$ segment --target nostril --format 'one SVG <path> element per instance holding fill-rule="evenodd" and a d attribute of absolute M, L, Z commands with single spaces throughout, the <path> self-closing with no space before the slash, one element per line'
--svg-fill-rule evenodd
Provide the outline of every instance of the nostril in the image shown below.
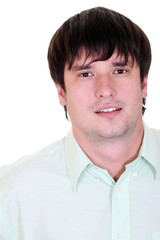
<path fill-rule="evenodd" d="M 113 97 L 115 95 L 111 93 L 109 94 L 101 94 L 97 97 L 102 98 L 104 98 L 109 96 Z"/>

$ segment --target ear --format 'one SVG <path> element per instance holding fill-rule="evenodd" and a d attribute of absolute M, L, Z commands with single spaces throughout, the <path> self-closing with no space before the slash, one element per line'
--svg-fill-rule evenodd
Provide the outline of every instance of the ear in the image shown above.
<path fill-rule="evenodd" d="M 59 102 L 62 106 L 65 106 L 66 104 L 66 99 L 65 94 L 66 96 L 64 89 L 58 84 L 56 84 L 57 92 L 58 92 Z"/>
<path fill-rule="evenodd" d="M 149 75 L 145 76 L 142 84 L 142 97 L 145 98 L 147 97 L 147 88 L 148 80 L 148 76 Z"/>

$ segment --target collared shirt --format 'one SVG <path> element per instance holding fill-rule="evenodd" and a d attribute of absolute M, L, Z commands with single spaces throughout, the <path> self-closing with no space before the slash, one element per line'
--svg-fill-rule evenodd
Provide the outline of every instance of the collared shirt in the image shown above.
<path fill-rule="evenodd" d="M 102 169 L 92 164 L 73 137 L 72 131 L 63 139 L 50 145 L 32 156 L 28 156 L 9 166 L 3 167 L 0 172 L 0 240 L 106 240 L 160 240 L 160 131 L 150 129 L 145 125 L 143 142 L 138 157 L 131 163 L 126 165 L 126 169 L 117 182 L 115 182 L 105 169 Z"/>

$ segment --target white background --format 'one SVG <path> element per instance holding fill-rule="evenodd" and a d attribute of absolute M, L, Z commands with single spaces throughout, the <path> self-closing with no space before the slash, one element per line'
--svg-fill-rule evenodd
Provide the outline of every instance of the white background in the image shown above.
<path fill-rule="evenodd" d="M 160 113 L 159 109 L 160 97 L 160 67 L 159 63 L 160 45 L 160 32 L 159 28 L 160 22 L 160 8 L 159 1 L 144 1 L 136 0 L 132 1 L 126 0 L 83 0 L 79 1 L 63 0 L 6 0 L 0 2 L 0 165 L 7 164 L 12 162 L 25 155 L 32 153 L 62 137 L 68 132 L 70 125 L 65 118 L 63 108 L 59 105 L 56 90 L 49 73 L 47 59 L 47 51 L 50 40 L 53 34 L 62 23 L 71 16 L 85 9 L 98 6 L 102 6 L 110 8 L 119 12 L 127 16 L 140 26 L 148 36 L 151 42 L 153 59 L 149 79 L 149 86 L 147 104 L 148 111 L 145 114 L 144 120 L 149 126 L 160 129 Z"/>

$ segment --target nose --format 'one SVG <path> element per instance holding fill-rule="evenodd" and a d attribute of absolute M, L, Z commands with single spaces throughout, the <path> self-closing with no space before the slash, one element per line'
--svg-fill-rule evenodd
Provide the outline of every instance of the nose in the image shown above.
<path fill-rule="evenodd" d="M 106 75 L 105 75 L 103 76 L 102 76 L 98 78 L 97 77 L 96 85 L 96 89 L 95 93 L 97 98 L 106 98 L 113 97 L 117 94 L 114 83 L 114 80 L 110 77 Z"/>

